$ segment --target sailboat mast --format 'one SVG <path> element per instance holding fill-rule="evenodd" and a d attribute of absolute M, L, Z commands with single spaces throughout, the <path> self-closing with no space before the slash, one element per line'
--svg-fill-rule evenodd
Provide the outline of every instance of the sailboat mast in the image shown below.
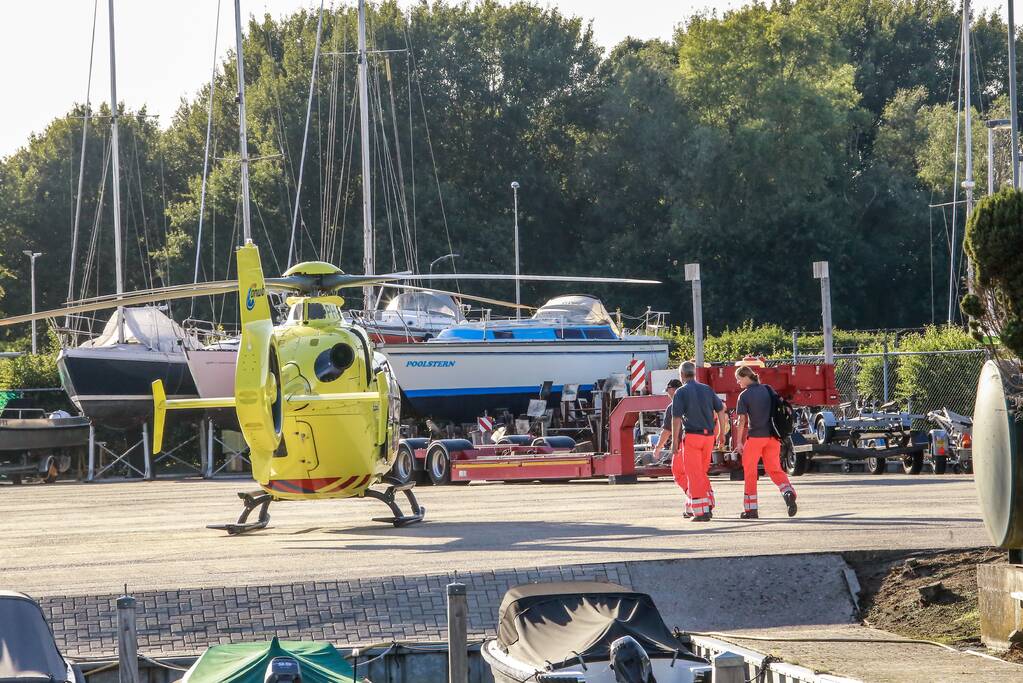
<path fill-rule="evenodd" d="M 249 159 L 247 147 L 247 133 L 245 109 L 245 87 L 240 0 L 235 0 L 236 55 L 238 91 L 239 129 L 239 145 L 242 193 L 243 244 L 251 243 L 250 196 L 249 191 Z"/>
<path fill-rule="evenodd" d="M 118 102 L 116 88 L 115 27 L 114 14 L 114 0 L 108 1 L 111 98 L 111 152 L 113 175 L 113 206 L 116 294 L 120 295 L 124 292 L 123 273 L 123 257 L 120 196 L 120 185 L 118 113 Z M 124 330 L 122 308 L 118 307 L 117 313 L 118 323 L 118 343 L 124 343 Z"/>
<path fill-rule="evenodd" d="M 368 81 L 368 62 L 366 32 L 365 0 L 358 1 L 358 78 L 360 113 L 361 155 L 363 200 L 364 260 L 363 268 L 366 275 L 375 275 L 374 252 L 374 238 L 371 208 L 371 189 L 370 166 L 369 132 Z M 368 317 L 372 310 L 373 288 L 368 286 L 363 288 L 364 300 L 364 314 Z"/>
<path fill-rule="evenodd" d="M 963 7 L 962 41 L 965 125 L 964 143 L 965 147 L 965 179 L 962 185 L 965 191 L 966 200 L 965 205 L 965 221 L 967 224 L 972 213 L 974 200 L 973 190 L 975 186 L 973 172 L 972 145 L 971 79 L 970 40 L 970 0 L 964 0 Z M 973 267 L 967 256 L 967 287 L 970 292 L 973 288 Z"/>

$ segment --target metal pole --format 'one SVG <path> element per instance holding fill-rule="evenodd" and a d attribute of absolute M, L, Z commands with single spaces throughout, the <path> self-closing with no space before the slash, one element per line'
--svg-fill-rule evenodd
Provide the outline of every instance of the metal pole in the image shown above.
<path fill-rule="evenodd" d="M 144 479 L 148 481 L 155 479 L 153 472 L 147 422 L 142 422 L 142 440 L 144 460 Z"/>
<path fill-rule="evenodd" d="M 825 364 L 834 365 L 833 331 L 831 297 L 830 288 L 829 261 L 820 261 L 813 264 L 814 277 L 821 281 L 822 316 L 823 328 Z"/>
<path fill-rule="evenodd" d="M 363 208 L 364 272 L 367 276 L 375 274 L 375 249 L 371 205 L 372 184 L 370 173 L 368 86 L 368 59 L 366 35 L 366 15 L 365 0 L 358 0 L 358 79 L 360 114 L 361 153 Z M 373 298 L 373 288 L 368 286 L 363 288 L 364 301 L 363 308 L 366 318 L 371 314 Z"/>
<path fill-rule="evenodd" d="M 242 34 L 240 0 L 235 0 L 236 53 L 239 121 L 239 146 L 242 195 L 243 244 L 251 244 L 251 226 L 249 180 L 249 159 L 247 145 L 247 129 L 245 107 L 245 86 L 243 44 Z"/>
<path fill-rule="evenodd" d="M 515 301 L 517 306 L 521 304 L 520 297 L 520 282 L 518 278 L 520 275 L 520 261 L 519 238 L 517 192 L 520 186 L 517 181 L 513 181 L 510 186 L 513 190 L 514 214 L 514 246 L 515 268 L 516 281 L 515 282 Z M 521 309 L 516 307 L 516 319 L 521 319 Z"/>
<path fill-rule="evenodd" d="M 219 27 L 221 4 L 218 0 L 215 27 L 213 67 L 210 82 L 209 90 L 207 124 L 204 151 L 204 157 L 200 197 L 200 202 L 197 232 L 193 282 L 197 284 L 201 259 L 202 239 L 208 178 L 210 150 L 212 130 L 214 98 L 218 61 L 217 48 L 219 33 Z M 192 299 L 191 304 L 193 311 L 195 299 Z"/>
<path fill-rule="evenodd" d="M 90 422 L 89 429 L 88 458 L 88 469 L 86 479 L 86 481 L 91 482 L 95 479 L 95 427 Z"/>
<path fill-rule="evenodd" d="M 1020 167 L 1018 129 L 1018 119 L 1016 85 L 1015 29 L 1014 20 L 1014 0 L 1008 0 L 1007 16 L 1008 32 L 1009 86 L 1011 142 L 1012 174 L 1013 189 L 1019 189 L 1020 185 L 1019 175 Z"/>
<path fill-rule="evenodd" d="M 792 335 L 793 365 L 798 364 L 798 353 L 799 349 L 798 342 L 798 334 L 797 330 L 793 330 Z"/>
<path fill-rule="evenodd" d="M 136 625 L 136 602 L 133 597 L 125 595 L 117 599 L 116 603 L 117 611 L 118 637 L 119 683 L 139 683 L 138 648 Z"/>
<path fill-rule="evenodd" d="M 694 330 L 695 360 L 697 367 L 704 367 L 704 330 L 702 312 L 702 293 L 700 267 L 698 263 L 685 264 L 685 279 L 692 283 L 693 326 Z"/>
<path fill-rule="evenodd" d="M 988 195 L 994 194 L 995 189 L 994 148 L 994 128 L 990 125 L 987 126 L 987 155 Z"/>
<path fill-rule="evenodd" d="M 971 77 L 970 44 L 970 0 L 964 0 L 963 7 L 962 39 L 963 43 L 962 53 L 963 57 L 965 129 L 964 134 L 965 156 L 965 179 L 962 184 L 966 195 L 964 224 L 968 224 L 973 208 L 974 197 L 973 192 L 975 184 L 973 174 L 972 143 Z M 972 292 L 973 288 L 973 266 L 967 255 L 967 289 Z"/>
<path fill-rule="evenodd" d="M 108 0 L 111 97 L 111 152 L 113 175 L 113 213 L 114 227 L 115 293 L 119 295 L 123 293 L 123 255 L 120 213 L 120 176 L 119 155 L 118 102 L 116 90 L 115 24 L 114 17 L 114 0 Z M 117 307 L 118 327 L 118 343 L 124 343 L 124 327 L 122 307 Z"/>
<path fill-rule="evenodd" d="M 206 466 L 203 477 L 207 479 L 214 477 L 214 424 L 212 419 L 207 419 L 206 460 Z"/>
<path fill-rule="evenodd" d="M 887 403 L 889 400 L 890 390 L 889 367 L 888 343 L 886 339 L 883 343 L 882 357 L 883 365 L 883 401 Z"/>
<path fill-rule="evenodd" d="M 459 583 L 450 583 L 447 587 L 448 647 L 448 683 L 468 683 L 467 604 L 467 598 L 466 585 Z"/>

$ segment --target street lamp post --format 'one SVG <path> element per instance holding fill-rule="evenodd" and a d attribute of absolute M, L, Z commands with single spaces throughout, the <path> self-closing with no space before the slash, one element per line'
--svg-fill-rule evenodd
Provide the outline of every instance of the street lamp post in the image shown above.
<path fill-rule="evenodd" d="M 429 265 L 429 280 L 431 288 L 432 286 L 432 272 L 435 265 L 442 261 L 446 259 L 452 259 L 459 257 L 459 254 L 455 253 L 448 253 L 432 261 Z"/>
<path fill-rule="evenodd" d="M 514 241 L 515 273 L 516 277 L 515 286 L 516 320 L 521 318 L 520 297 L 520 283 L 519 279 L 520 271 L 520 261 L 519 240 L 517 192 L 520 186 L 517 181 L 512 181 L 511 186 L 513 191 L 514 211 Z"/>
<path fill-rule="evenodd" d="M 43 253 L 39 252 L 34 252 L 30 250 L 23 250 L 24 254 L 29 257 L 30 261 L 31 302 L 31 313 L 36 314 L 35 261 Z M 34 356 L 37 352 L 36 320 L 31 321 L 31 351 Z"/>

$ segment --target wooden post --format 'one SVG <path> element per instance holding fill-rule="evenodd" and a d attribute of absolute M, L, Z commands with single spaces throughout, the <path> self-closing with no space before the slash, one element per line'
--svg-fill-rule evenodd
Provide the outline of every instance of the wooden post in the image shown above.
<path fill-rule="evenodd" d="M 737 654 L 727 651 L 712 657 L 713 674 L 712 679 L 713 683 L 745 683 L 746 679 L 745 672 L 745 661 L 743 657 Z"/>
<path fill-rule="evenodd" d="M 138 650 L 135 607 L 136 602 L 133 597 L 125 595 L 117 599 L 116 603 L 117 611 L 118 635 L 119 681 L 123 683 L 139 683 Z"/>
<path fill-rule="evenodd" d="M 466 585 L 459 583 L 452 583 L 447 586 L 448 645 L 448 655 L 449 683 L 468 683 L 467 604 L 467 598 Z"/>

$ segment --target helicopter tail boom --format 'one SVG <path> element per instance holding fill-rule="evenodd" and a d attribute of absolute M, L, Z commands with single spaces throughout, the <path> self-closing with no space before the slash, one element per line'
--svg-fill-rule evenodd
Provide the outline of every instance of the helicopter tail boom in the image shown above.
<path fill-rule="evenodd" d="M 180 399 L 168 400 L 165 391 L 162 380 L 156 380 L 152 384 L 154 407 L 153 454 L 161 453 L 167 410 L 196 410 L 235 407 L 235 399 L 231 397 L 206 399 Z"/>

